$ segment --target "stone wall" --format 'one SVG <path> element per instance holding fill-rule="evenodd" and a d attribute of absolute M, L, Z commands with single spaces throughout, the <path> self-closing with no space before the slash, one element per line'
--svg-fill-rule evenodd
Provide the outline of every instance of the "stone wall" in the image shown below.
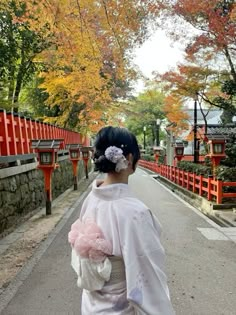
<path fill-rule="evenodd" d="M 5 230 L 14 226 L 18 223 L 23 220 L 24 217 L 40 207 L 45 206 L 44 180 L 42 171 L 35 169 L 36 165 L 35 162 L 34 166 L 30 165 L 22 167 L 23 166 L 8 169 L 4 169 L 5 173 L 4 178 L 0 178 L 0 236 Z M 52 195 L 54 199 L 73 185 L 73 176 L 72 163 L 67 159 L 59 161 L 60 167 L 54 171 L 52 178 Z M 78 170 L 78 179 L 81 179 L 85 175 L 84 172 L 83 161 L 80 160 Z M 8 171 L 9 176 L 6 175 Z"/>

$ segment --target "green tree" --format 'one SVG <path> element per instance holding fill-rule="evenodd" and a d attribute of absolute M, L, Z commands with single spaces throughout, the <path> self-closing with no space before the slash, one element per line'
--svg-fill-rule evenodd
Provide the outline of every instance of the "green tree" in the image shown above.
<path fill-rule="evenodd" d="M 31 80 L 33 75 L 42 67 L 41 63 L 36 61 L 36 56 L 44 50 L 49 47 L 51 43 L 50 36 L 44 37 L 44 32 L 48 25 L 46 25 L 38 32 L 31 30 L 28 23 L 20 19 L 26 14 L 27 7 L 25 2 L 17 2 L 13 0 L 6 3 L 0 3 L 0 89 L 0 98 L 1 102 L 6 109 L 11 109 L 15 112 L 19 112 L 19 99 L 22 88 L 25 85 Z"/>
<path fill-rule="evenodd" d="M 133 133 L 137 135 L 140 141 L 143 137 L 144 127 L 146 127 L 147 144 L 152 145 L 154 144 L 156 139 L 157 125 L 157 119 L 163 120 L 165 117 L 163 110 L 163 105 L 164 97 L 163 93 L 157 90 L 151 88 L 140 94 L 136 97 L 131 100 L 123 106 L 124 111 L 126 115 L 126 120 L 125 124 Z"/>

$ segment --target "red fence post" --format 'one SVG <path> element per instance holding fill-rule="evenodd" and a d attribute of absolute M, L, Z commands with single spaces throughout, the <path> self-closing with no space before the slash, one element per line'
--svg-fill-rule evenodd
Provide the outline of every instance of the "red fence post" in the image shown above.
<path fill-rule="evenodd" d="M 189 171 L 187 171 L 187 186 L 186 187 L 188 191 L 189 189 L 189 185 L 190 187 L 189 182 L 190 178 L 189 173 Z"/>
<path fill-rule="evenodd" d="M 5 156 L 10 155 L 9 139 L 7 121 L 6 111 L 1 109 L 0 110 L 0 154 Z"/>
<path fill-rule="evenodd" d="M 196 190 L 195 184 L 196 182 L 196 173 L 193 173 L 193 183 L 192 190 L 194 194 Z"/>
<path fill-rule="evenodd" d="M 183 169 L 183 185 L 181 186 L 186 187 L 186 173 Z"/>
<path fill-rule="evenodd" d="M 30 152 L 33 152 L 33 149 L 31 149 L 30 143 L 33 138 L 34 140 L 33 133 L 33 124 L 31 119 L 30 118 L 26 118 L 28 127 L 28 132 L 29 148 Z"/>
<path fill-rule="evenodd" d="M 16 142 L 17 150 L 17 154 L 24 154 L 24 151 L 22 138 L 22 124 L 21 119 L 18 114 L 14 113 L 14 120 L 15 134 L 16 136 L 14 140 Z"/>
<path fill-rule="evenodd" d="M 21 141 L 23 142 L 23 148 L 24 154 L 28 154 L 30 151 L 30 146 L 28 134 L 28 129 L 27 122 L 25 117 L 22 117 L 20 118 L 21 122 L 22 133 L 22 137 Z"/>
<path fill-rule="evenodd" d="M 182 170 L 180 170 L 181 178 L 181 186 L 184 187 L 184 171 Z"/>
<path fill-rule="evenodd" d="M 177 184 L 180 185 L 180 169 L 176 167 L 177 175 Z"/>
<path fill-rule="evenodd" d="M 46 125 L 46 139 L 52 139 L 50 136 L 50 126 L 48 122 Z"/>
<path fill-rule="evenodd" d="M 42 126 L 40 121 L 37 121 L 38 133 L 39 140 L 40 139 L 44 139 L 43 136 L 42 130 Z"/>
<path fill-rule="evenodd" d="M 24 117 L 20 117 L 17 113 L 6 113 L 6 111 L 0 108 L 0 156 L 17 155 L 24 154 L 28 154 L 33 151 L 30 147 L 30 141 L 33 139 L 53 139 L 60 138 L 64 139 L 63 148 L 65 148 L 65 144 L 72 143 L 81 144 L 82 138 L 81 134 L 71 131 L 57 127 L 48 123 L 39 122 L 29 118 Z M 149 163 L 149 168 L 157 172 L 159 171 L 159 165 L 154 165 L 154 163 Z M 86 143 L 89 143 L 89 137 L 84 137 Z"/>
<path fill-rule="evenodd" d="M 210 202 L 212 200 L 211 189 L 211 184 L 212 186 L 211 182 L 213 178 L 212 174 L 211 176 L 210 174 L 208 177 L 208 184 L 207 182 L 208 185 L 207 198 Z"/>
<path fill-rule="evenodd" d="M 17 149 L 16 142 L 15 127 L 16 123 L 15 123 L 13 114 L 11 113 L 7 113 L 8 125 L 9 125 L 8 128 L 9 143 L 10 155 L 17 155 Z"/>
<path fill-rule="evenodd" d="M 203 176 L 204 175 L 200 174 L 199 179 L 199 195 L 202 196 L 202 193 L 203 189 L 202 191 L 203 181 Z"/>
<path fill-rule="evenodd" d="M 217 204 L 221 204 L 222 202 L 223 186 L 223 184 L 221 180 L 217 180 L 217 184 L 216 189 L 217 187 L 217 193 L 216 200 Z"/>
<path fill-rule="evenodd" d="M 51 137 L 52 139 L 56 139 L 56 126 L 50 125 L 51 131 Z"/>

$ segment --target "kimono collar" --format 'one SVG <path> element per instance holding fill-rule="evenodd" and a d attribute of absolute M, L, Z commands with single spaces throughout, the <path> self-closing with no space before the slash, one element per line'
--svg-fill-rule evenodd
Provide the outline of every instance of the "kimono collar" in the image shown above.
<path fill-rule="evenodd" d="M 101 180 L 95 180 L 92 185 L 92 193 L 97 197 L 101 199 L 108 200 L 114 200 L 123 198 L 128 197 L 134 197 L 132 193 L 129 188 L 128 184 L 118 183 L 105 186 L 101 186 L 101 184 L 104 182 Z"/>

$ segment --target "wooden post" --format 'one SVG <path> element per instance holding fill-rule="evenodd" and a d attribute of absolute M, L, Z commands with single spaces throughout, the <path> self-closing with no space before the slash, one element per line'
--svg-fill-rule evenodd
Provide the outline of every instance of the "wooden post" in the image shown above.
<path fill-rule="evenodd" d="M 78 168 L 78 161 L 80 160 L 72 160 L 73 170 L 73 178 L 74 186 L 74 190 L 78 190 L 78 182 L 77 178 Z"/>
<path fill-rule="evenodd" d="M 23 142 L 23 146 L 24 154 L 26 154 L 30 153 L 29 144 L 28 129 L 27 122 L 25 117 L 21 117 L 21 123 L 22 133 L 22 137 L 21 141 Z"/>
<path fill-rule="evenodd" d="M 173 181 L 176 182 L 176 166 L 174 166 L 174 170 L 173 175 L 174 176 Z"/>
<path fill-rule="evenodd" d="M 208 196 L 207 197 L 208 201 L 211 201 L 212 200 L 211 189 L 211 182 L 213 178 L 213 176 L 212 175 L 208 175 L 208 188 L 207 186 L 208 190 L 208 195 L 207 193 Z"/>
<path fill-rule="evenodd" d="M 182 181 L 181 186 L 184 187 L 184 170 L 181 170 Z"/>
<path fill-rule="evenodd" d="M 189 182 L 189 176 L 190 178 L 189 173 L 187 170 L 186 174 L 187 172 L 187 184 L 186 188 L 189 190 L 189 185 L 190 187 Z"/>
<path fill-rule="evenodd" d="M 52 173 L 54 168 L 52 167 L 48 167 L 50 168 L 42 169 L 43 171 L 45 183 L 45 187 L 46 201 L 46 215 L 51 215 L 51 208 L 52 198 L 51 183 Z"/>
<path fill-rule="evenodd" d="M 180 185 L 180 169 L 177 168 L 177 184 Z"/>
<path fill-rule="evenodd" d="M 222 202 L 223 186 L 223 184 L 221 180 L 217 180 L 217 187 L 216 185 L 217 191 L 217 195 L 216 200 L 217 204 L 221 204 Z"/>
<path fill-rule="evenodd" d="M 0 154 L 4 156 L 10 155 L 9 138 L 8 131 L 7 120 L 6 111 L 1 109 L 0 110 L 0 145 L 1 143 L 0 150 Z"/>
<path fill-rule="evenodd" d="M 174 168 L 175 167 L 171 166 L 171 181 L 172 181 L 176 180 L 174 178 Z"/>
<path fill-rule="evenodd" d="M 16 145 L 15 124 L 14 117 L 12 113 L 7 113 L 7 118 L 9 123 L 8 134 L 10 140 L 9 144 L 9 148 L 10 150 L 9 155 L 17 155 L 17 145 Z"/>
<path fill-rule="evenodd" d="M 22 131 L 22 125 L 21 118 L 15 112 L 14 117 L 15 132 L 16 138 L 13 140 L 16 141 L 17 150 L 17 154 L 24 154 L 24 150 L 22 138 L 23 138 Z"/>
<path fill-rule="evenodd" d="M 196 180 L 196 173 L 193 173 L 193 185 L 192 190 L 194 194 L 196 190 L 195 184 Z"/>
<path fill-rule="evenodd" d="M 199 176 L 199 195 L 202 196 L 202 192 L 203 180 L 203 176 L 201 173 Z"/>

